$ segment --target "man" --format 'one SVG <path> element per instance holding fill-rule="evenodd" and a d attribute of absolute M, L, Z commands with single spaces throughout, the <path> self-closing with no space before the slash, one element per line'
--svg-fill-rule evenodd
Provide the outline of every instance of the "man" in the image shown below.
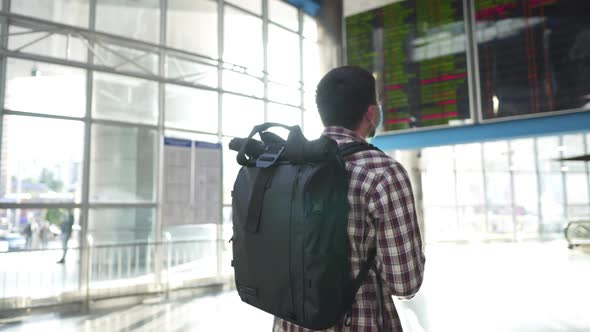
<path fill-rule="evenodd" d="M 72 231 L 74 222 L 74 218 L 73 211 L 69 210 L 64 221 L 62 225 L 62 241 L 63 253 L 62 258 L 56 263 L 61 264 L 65 263 L 65 260 L 68 248 L 68 242 L 71 236 Z"/>
<path fill-rule="evenodd" d="M 351 207 L 348 222 L 348 231 L 351 248 L 352 275 L 356 276 L 370 248 L 377 247 L 376 263 L 379 276 L 371 272 L 357 293 L 349 317 L 343 317 L 342 321 L 328 331 L 403 331 L 391 296 L 410 298 L 416 294 L 422 284 L 425 260 L 422 249 L 421 236 L 416 216 L 412 190 L 407 173 L 399 163 L 380 151 L 369 150 L 357 153 L 346 158 L 346 167 L 350 181 L 348 197 Z M 356 141 L 364 142 L 366 138 L 374 136 L 383 119 L 382 111 L 377 101 L 374 77 L 367 71 L 358 67 L 347 66 L 333 69 L 319 82 L 316 93 L 316 102 L 325 130 L 323 134 L 335 140 L 340 144 Z M 279 319 L 275 319 L 274 331 L 307 331 L 300 327 Z M 380 322 L 382 316 L 379 310 L 380 304 L 377 289 L 378 282 L 376 278 L 381 278 L 384 298 L 383 327 Z"/>

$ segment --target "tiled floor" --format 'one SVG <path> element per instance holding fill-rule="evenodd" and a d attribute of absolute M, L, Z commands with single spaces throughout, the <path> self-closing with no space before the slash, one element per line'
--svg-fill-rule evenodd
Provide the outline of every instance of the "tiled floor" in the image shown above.
<path fill-rule="evenodd" d="M 563 242 L 546 243 L 475 245 L 436 245 L 427 247 L 427 270 L 423 287 L 418 296 L 411 301 L 397 302 L 406 331 L 422 332 L 493 331 L 527 332 L 590 331 L 590 254 L 579 250 L 569 251 Z M 90 315 L 66 315 L 52 314 L 36 315 L 8 324 L 0 325 L 1 331 L 222 331 L 271 331 L 272 316 L 240 302 L 236 292 L 224 292 L 188 300 L 138 305 L 106 312 L 97 312 Z"/>

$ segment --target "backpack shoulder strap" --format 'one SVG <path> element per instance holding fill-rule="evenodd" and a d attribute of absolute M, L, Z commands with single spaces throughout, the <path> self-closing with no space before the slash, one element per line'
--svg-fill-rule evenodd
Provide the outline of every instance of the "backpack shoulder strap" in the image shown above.
<path fill-rule="evenodd" d="M 374 146 L 368 143 L 364 142 L 360 142 L 356 141 L 357 142 L 352 142 L 346 143 L 339 145 L 339 150 L 342 157 L 347 157 L 359 152 L 367 150 L 372 150 L 381 151 L 381 150 Z"/>

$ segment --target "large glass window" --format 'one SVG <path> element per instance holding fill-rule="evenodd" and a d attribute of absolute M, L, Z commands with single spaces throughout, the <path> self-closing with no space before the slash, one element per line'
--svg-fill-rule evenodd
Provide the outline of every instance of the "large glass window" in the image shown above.
<path fill-rule="evenodd" d="M 226 6 L 225 10 L 224 43 L 224 49 L 223 60 L 227 62 L 245 67 L 251 72 L 256 74 L 261 72 L 263 68 L 262 22 L 260 18 L 245 13 L 236 9 Z"/>
<path fill-rule="evenodd" d="M 269 18 L 270 20 L 288 28 L 294 31 L 299 31 L 298 13 L 296 8 L 282 0 L 268 0 L 269 12 Z"/>
<path fill-rule="evenodd" d="M 81 69 L 32 61 L 7 58 L 6 87 L 4 107 L 9 110 L 33 113 L 81 117 L 85 115 L 86 101 L 86 71 Z"/>
<path fill-rule="evenodd" d="M 193 130 L 204 132 L 215 133 L 218 131 L 218 93 L 213 91 L 203 90 L 174 85 L 167 85 L 166 89 L 165 110 L 166 108 L 165 121 L 165 126 L 175 128 Z"/>
<path fill-rule="evenodd" d="M 262 101 L 250 98 L 229 94 L 224 94 L 222 98 L 223 105 L 222 114 L 222 126 L 224 134 L 230 136 L 244 137 L 248 135 L 254 126 L 264 122 L 264 106 Z"/>
<path fill-rule="evenodd" d="M 76 36 L 68 34 L 60 34 L 57 32 L 48 35 L 47 32 L 41 31 L 36 32 L 34 29 L 15 26 L 10 26 L 9 31 L 11 35 L 8 39 L 8 49 L 15 52 L 19 52 L 35 54 L 62 59 L 86 62 L 88 50 L 84 45 L 81 39 Z"/>
<path fill-rule="evenodd" d="M 225 0 L 225 2 L 226 2 L 239 7 L 245 9 L 258 15 L 262 15 L 262 0 Z"/>
<path fill-rule="evenodd" d="M 56 22 L 83 27 L 88 27 L 89 17 L 89 4 L 90 0 L 17 0 L 15 1 L 11 1 L 10 6 L 11 12 L 19 14 Z"/>
<path fill-rule="evenodd" d="M 120 0 L 116 1 L 108 0 L 97 0 L 96 17 L 96 28 L 97 30 L 130 38 L 158 44 L 159 38 L 160 7 L 159 0 Z"/>
<path fill-rule="evenodd" d="M 158 119 L 158 88 L 156 82 L 147 80 L 117 75 L 96 72 L 93 78 L 94 82 L 93 97 L 93 116 L 94 118 L 151 124 L 156 124 Z"/>
<path fill-rule="evenodd" d="M 536 139 L 537 149 L 537 155 L 539 167 L 539 171 L 559 171 L 561 163 L 556 160 L 560 158 L 560 153 L 564 148 L 559 142 L 559 137 L 544 137 Z"/>
<path fill-rule="evenodd" d="M 9 116 L 3 117 L 3 124 L 2 165 L 0 175 L 0 193 L 3 202 L 20 203 L 41 202 L 45 203 L 68 202 L 80 202 L 81 197 L 83 134 L 83 122 L 68 120 L 60 120 L 23 116 Z"/>
<path fill-rule="evenodd" d="M 89 220 L 88 233 L 92 235 L 95 243 L 99 245 L 154 241 L 155 217 L 155 209 L 151 208 L 92 208 L 89 213 Z"/>
<path fill-rule="evenodd" d="M 217 34 L 217 2 L 209 0 L 194 0 L 190 1 L 182 0 L 168 0 L 167 37 L 166 42 L 172 47 L 191 52 L 212 57 L 216 59 L 218 55 Z"/>
<path fill-rule="evenodd" d="M 563 136 L 562 141 L 562 154 L 564 158 L 573 157 L 578 157 L 584 155 L 585 153 L 584 135 L 579 134 L 577 135 L 569 135 Z M 566 160 L 563 164 L 568 171 L 575 171 L 586 172 L 586 166 L 583 162 L 575 161 L 570 162 Z"/>
<path fill-rule="evenodd" d="M 298 35 L 281 28 L 273 25 L 269 25 L 268 63 L 269 80 L 288 83 L 299 82 L 300 72 L 299 39 Z"/>
<path fill-rule="evenodd" d="M 267 122 L 276 122 L 291 126 L 296 125 L 301 125 L 301 110 L 298 108 L 288 106 L 274 103 L 268 103 L 268 115 Z"/>
<path fill-rule="evenodd" d="M 202 63 L 201 61 L 182 58 L 174 56 L 167 56 L 166 59 L 165 70 L 165 74 L 167 78 L 180 81 L 184 81 L 190 83 L 212 87 L 218 87 L 218 73 L 217 68 L 214 63 L 208 64 Z"/>
<path fill-rule="evenodd" d="M 156 154 L 157 150 L 157 134 L 155 130 L 149 129 L 96 124 L 92 126 L 92 137 L 90 175 L 90 201 L 95 202 L 122 202 L 126 203 L 145 202 L 154 202 L 155 197 L 157 162 Z"/>

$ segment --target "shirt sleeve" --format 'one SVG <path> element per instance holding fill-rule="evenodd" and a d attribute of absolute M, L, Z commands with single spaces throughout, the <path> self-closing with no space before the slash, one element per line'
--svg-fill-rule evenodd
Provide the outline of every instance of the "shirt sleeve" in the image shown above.
<path fill-rule="evenodd" d="M 391 294 L 399 297 L 410 298 L 416 294 L 421 286 L 423 279 L 425 260 L 423 251 L 421 235 L 416 214 L 413 194 L 410 181 L 407 173 L 401 164 L 395 162 L 387 170 L 382 173 L 371 195 L 369 203 L 369 211 L 373 216 L 376 228 L 376 244 L 377 250 L 376 261 L 380 275 Z"/>

